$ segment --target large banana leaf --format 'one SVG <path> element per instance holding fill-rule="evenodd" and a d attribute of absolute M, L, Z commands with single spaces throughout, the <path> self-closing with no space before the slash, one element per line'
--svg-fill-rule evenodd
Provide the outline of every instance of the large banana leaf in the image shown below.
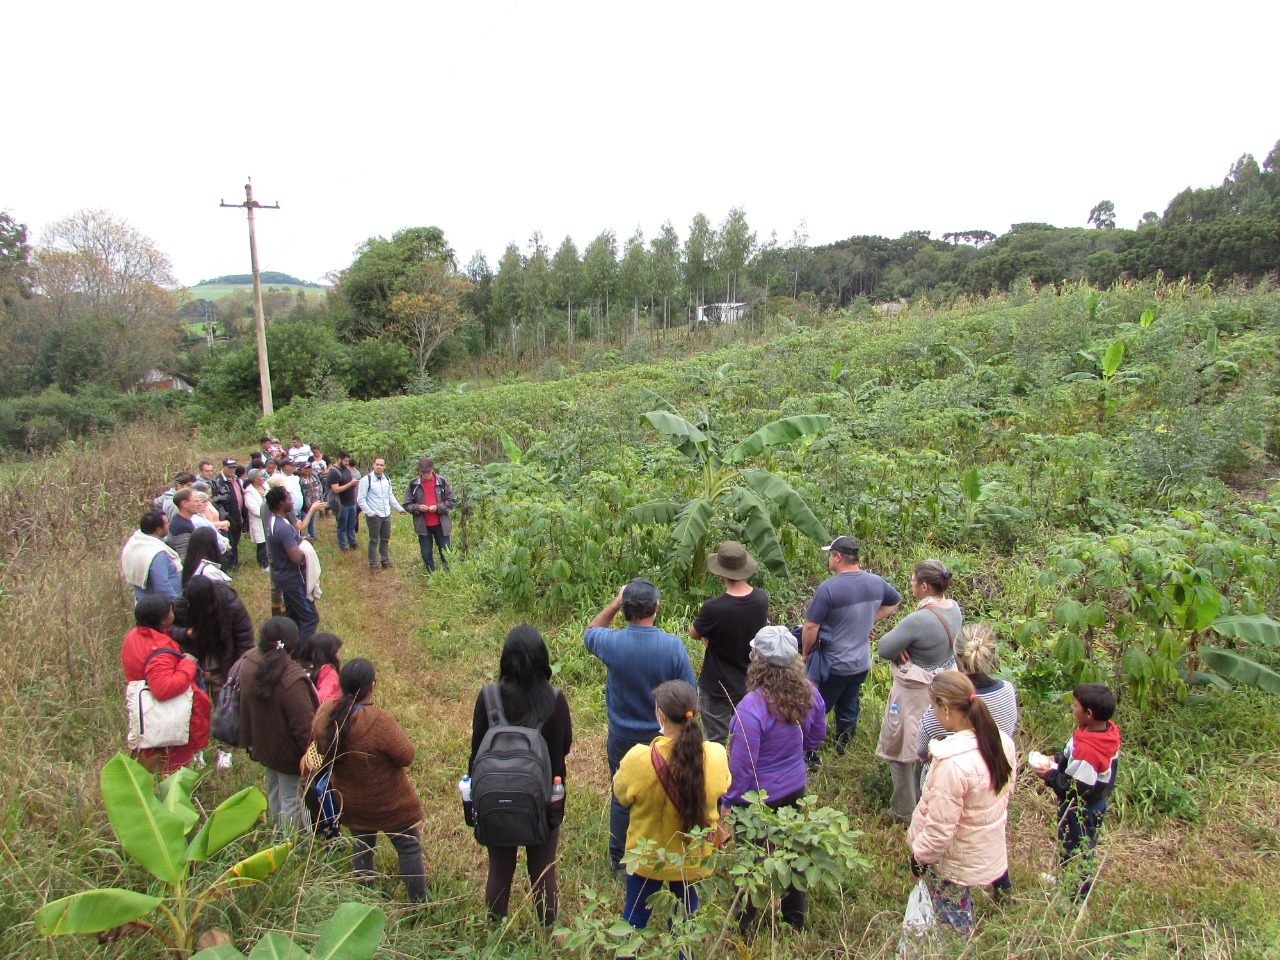
<path fill-rule="evenodd" d="M 824 545 L 832 539 L 823 524 L 818 520 L 802 497 L 783 479 L 767 471 L 756 469 L 744 469 L 739 471 L 750 488 L 763 498 L 776 504 L 782 516 L 816 544 Z"/>
<path fill-rule="evenodd" d="M 100 778 L 103 799 L 110 823 L 124 850 L 145 869 L 157 878 L 170 884 L 177 884 L 187 871 L 184 821 L 179 816 L 164 809 L 154 792 L 154 777 L 139 764 L 123 754 L 118 754 L 103 767 Z"/>
<path fill-rule="evenodd" d="M 752 490 L 737 488 L 728 493 L 725 498 L 727 503 L 737 514 L 743 523 L 745 535 L 749 544 L 765 567 L 777 576 L 785 578 L 788 574 L 784 553 L 778 540 L 767 505 Z"/>
<path fill-rule="evenodd" d="M 1125 347 L 1122 341 L 1117 340 L 1110 345 L 1103 356 L 1102 367 L 1103 377 L 1107 379 L 1114 377 L 1119 370 L 1125 353 Z"/>
<path fill-rule="evenodd" d="M 177 817 L 183 822 L 184 835 L 188 833 L 199 820 L 199 815 L 190 799 L 191 792 L 199 779 L 199 775 L 193 768 L 184 766 L 168 776 L 160 783 L 158 790 L 162 807 Z"/>
<path fill-rule="evenodd" d="M 1280 646 L 1280 624 L 1265 615 L 1230 615 L 1219 617 L 1211 622 L 1209 628 L 1221 635 L 1273 647 Z"/>
<path fill-rule="evenodd" d="M 1274 695 L 1280 695 L 1280 674 L 1233 650 L 1201 647 L 1199 653 L 1202 662 L 1211 669 L 1236 683 L 1252 686 Z"/>
<path fill-rule="evenodd" d="M 641 399 L 645 404 L 658 407 L 667 412 L 678 416 L 679 412 L 676 407 L 660 395 L 644 386 L 641 391 Z"/>
<path fill-rule="evenodd" d="M 767 448 L 788 442 L 826 430 L 831 418 L 825 415 L 802 415 L 779 419 L 765 425 L 728 451 L 724 456 L 724 462 L 736 464 L 758 455 Z"/>
<path fill-rule="evenodd" d="M 644 418 L 658 431 L 671 439 L 684 455 L 697 462 L 705 462 L 711 455 L 709 439 L 699 428 L 677 414 L 664 411 L 653 411 L 643 414 Z"/>
<path fill-rule="evenodd" d="M 235 840 L 245 835 L 258 823 L 262 813 L 267 809 L 266 797 L 255 787 L 246 787 L 221 803 L 209 816 L 187 850 L 188 859 L 201 862 Z"/>
<path fill-rule="evenodd" d="M 642 523 L 667 525 L 674 524 L 679 517 L 681 505 L 674 501 L 667 500 L 663 501 L 653 501 L 639 505 L 629 510 L 626 515 L 628 523 Z"/>
<path fill-rule="evenodd" d="M 133 891 L 107 888 L 84 891 L 47 904 L 34 915 L 35 932 L 45 935 L 96 933 L 111 929 L 144 916 L 163 902 L 163 898 L 151 896 Z"/>
<path fill-rule="evenodd" d="M 222 944 L 203 949 L 193 955 L 189 960 L 248 960 L 244 954 L 230 945 Z"/>
<path fill-rule="evenodd" d="M 707 535 L 713 516 L 713 503 L 705 498 L 693 498 L 681 508 L 677 522 L 673 531 L 673 537 L 683 548 L 692 548 Z M 699 558 L 695 557 L 693 561 L 697 562 Z"/>
<path fill-rule="evenodd" d="M 264 880 L 282 866 L 286 856 L 293 846 L 293 842 L 285 842 L 258 852 L 232 866 L 211 885 L 212 888 L 233 888 L 247 885 Z"/>
<path fill-rule="evenodd" d="M 300 946 L 296 944 L 285 934 L 273 931 L 265 934 L 252 949 L 247 960 L 311 960 L 310 955 Z"/>
<path fill-rule="evenodd" d="M 496 429 L 505 454 L 509 462 L 513 464 L 518 464 L 522 461 L 523 452 L 508 433 L 500 427 Z"/>
<path fill-rule="evenodd" d="M 375 954 L 381 941 L 385 920 L 384 912 L 376 906 L 343 902 L 338 908 L 333 917 L 320 928 L 320 936 L 312 951 L 312 960 L 368 960 Z"/>

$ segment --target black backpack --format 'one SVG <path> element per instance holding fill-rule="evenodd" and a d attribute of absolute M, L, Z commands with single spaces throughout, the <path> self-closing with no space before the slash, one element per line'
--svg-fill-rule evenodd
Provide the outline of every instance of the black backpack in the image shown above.
<path fill-rule="evenodd" d="M 475 818 L 476 841 L 485 846 L 538 846 L 549 840 L 548 805 L 551 798 L 553 779 L 549 753 L 540 729 L 510 725 L 503 709 L 499 686 L 487 683 L 482 690 L 489 725 L 472 764 L 471 787 Z"/>

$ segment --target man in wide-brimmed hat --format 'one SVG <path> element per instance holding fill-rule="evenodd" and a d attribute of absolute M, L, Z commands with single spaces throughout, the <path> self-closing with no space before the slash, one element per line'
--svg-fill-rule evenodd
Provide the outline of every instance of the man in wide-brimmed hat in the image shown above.
<path fill-rule="evenodd" d="M 705 560 L 708 571 L 724 580 L 726 592 L 703 603 L 689 631 L 691 638 L 702 640 L 706 649 L 699 682 L 699 706 L 705 738 L 723 744 L 728 740 L 730 721 L 736 706 L 744 696 L 751 640 L 767 622 L 769 597 L 763 589 L 751 586 L 748 580 L 758 570 L 758 564 L 741 543 L 726 540 Z"/>

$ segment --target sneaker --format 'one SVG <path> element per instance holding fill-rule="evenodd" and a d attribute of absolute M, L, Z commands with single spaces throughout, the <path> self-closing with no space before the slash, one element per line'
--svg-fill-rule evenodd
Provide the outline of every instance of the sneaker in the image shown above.
<path fill-rule="evenodd" d="M 229 751 L 221 750 L 217 750 L 216 767 L 219 770 L 227 770 L 231 769 L 232 763 L 232 755 Z"/>

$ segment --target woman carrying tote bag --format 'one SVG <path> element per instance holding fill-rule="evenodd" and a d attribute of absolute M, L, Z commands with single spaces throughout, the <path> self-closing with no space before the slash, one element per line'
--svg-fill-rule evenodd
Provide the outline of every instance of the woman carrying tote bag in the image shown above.
<path fill-rule="evenodd" d="M 952 575 L 939 560 L 927 560 L 916 564 L 910 582 L 911 595 L 918 601 L 917 609 L 906 616 L 877 642 L 878 657 L 892 662 L 893 681 L 886 707 L 876 751 L 877 756 L 889 762 L 893 781 L 890 817 L 897 822 L 908 823 L 921 795 L 920 767 L 916 752 L 917 729 L 929 705 L 929 687 L 936 672 L 954 667 L 953 641 L 962 627 L 962 612 L 958 604 L 946 596 Z"/>
<path fill-rule="evenodd" d="M 145 596 L 138 601 L 134 612 L 136 625 L 124 638 L 121 650 L 121 661 L 127 684 L 144 681 L 154 701 L 167 702 L 192 694 L 186 742 L 171 746 L 133 750 L 133 757 L 153 773 L 169 773 L 191 762 L 208 743 L 211 702 L 201 683 L 200 669 L 194 656 L 183 653 L 166 632 L 173 621 L 172 605 L 168 598 L 159 594 Z M 140 719 L 145 722 L 145 712 Z"/>

